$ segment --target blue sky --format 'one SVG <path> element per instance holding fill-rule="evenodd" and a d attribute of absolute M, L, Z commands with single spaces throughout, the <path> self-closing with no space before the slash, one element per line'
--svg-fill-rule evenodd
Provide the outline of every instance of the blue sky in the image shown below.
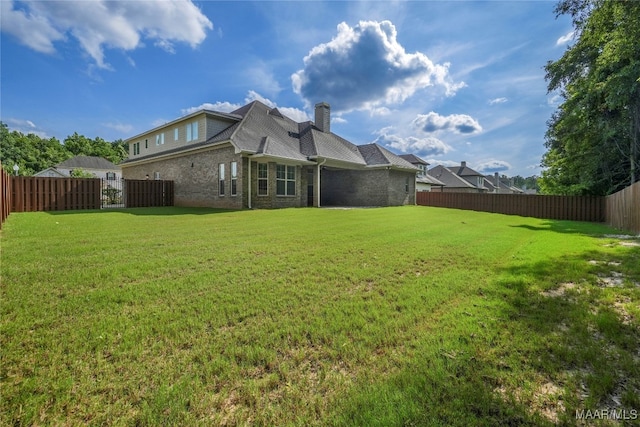
<path fill-rule="evenodd" d="M 107 140 L 124 139 L 201 108 L 228 112 L 257 98 L 299 121 L 312 120 L 315 102 L 331 103 L 332 131 L 356 144 L 376 142 L 399 154 L 415 153 L 432 164 L 454 165 L 463 161 L 480 172 L 527 176 L 539 174 L 546 125 L 560 98 L 547 92 L 543 68 L 547 61 L 559 58 L 571 41 L 571 21 L 565 17 L 555 18 L 553 1 L 385 1 L 371 2 L 259 1 L 44 1 L 40 2 L 1 0 L 0 119 L 13 130 L 62 139 L 74 132 Z"/>

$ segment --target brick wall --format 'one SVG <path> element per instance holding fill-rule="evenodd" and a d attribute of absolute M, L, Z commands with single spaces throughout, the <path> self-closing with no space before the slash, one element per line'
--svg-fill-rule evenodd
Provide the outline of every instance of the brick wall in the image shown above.
<path fill-rule="evenodd" d="M 389 206 L 415 204 L 415 174 L 386 169 L 360 170 L 324 169 L 321 173 L 322 186 L 321 199 L 322 206 Z"/>
<path fill-rule="evenodd" d="M 235 153 L 234 147 L 229 146 L 218 148 L 142 164 L 123 167 L 123 175 L 125 179 L 145 179 L 147 174 L 152 181 L 157 171 L 161 180 L 171 180 L 175 182 L 174 195 L 174 202 L 175 206 L 214 207 L 240 209 L 246 205 L 243 189 L 243 174 L 239 172 L 244 169 L 241 155 Z M 233 160 L 238 162 L 238 169 L 237 196 L 230 196 L 230 164 Z M 218 168 L 219 163 L 225 163 L 225 196 L 220 196 L 219 191 Z"/>

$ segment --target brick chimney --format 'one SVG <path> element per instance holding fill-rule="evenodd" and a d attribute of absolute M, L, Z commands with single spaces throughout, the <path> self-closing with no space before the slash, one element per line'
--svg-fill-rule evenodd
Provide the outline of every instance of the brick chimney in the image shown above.
<path fill-rule="evenodd" d="M 466 166 L 466 161 L 461 161 L 461 168 L 465 168 Z"/>
<path fill-rule="evenodd" d="M 329 103 L 321 102 L 315 105 L 315 126 L 323 132 L 330 133 L 330 108 Z"/>

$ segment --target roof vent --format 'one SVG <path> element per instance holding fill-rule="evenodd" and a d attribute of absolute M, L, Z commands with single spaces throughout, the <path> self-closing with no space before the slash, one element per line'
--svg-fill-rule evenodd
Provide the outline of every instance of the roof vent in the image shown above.
<path fill-rule="evenodd" d="M 328 103 L 322 102 L 315 105 L 315 126 L 323 132 L 330 133 L 330 107 Z"/>

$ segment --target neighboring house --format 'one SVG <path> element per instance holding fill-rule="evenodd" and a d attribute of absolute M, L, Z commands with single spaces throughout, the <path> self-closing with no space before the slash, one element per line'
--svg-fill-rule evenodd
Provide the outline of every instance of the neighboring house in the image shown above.
<path fill-rule="evenodd" d="M 419 157 L 413 154 L 407 154 L 398 156 L 400 157 L 417 167 L 419 171 L 416 176 L 416 191 L 421 192 L 425 191 L 429 192 L 436 188 L 441 191 L 445 184 L 428 174 L 428 163 Z"/>
<path fill-rule="evenodd" d="M 108 180 L 118 180 L 122 178 L 122 173 L 120 167 L 101 157 L 79 155 L 66 160 L 54 166 L 34 174 L 34 176 L 41 177 L 70 177 L 72 171 L 79 169 L 87 173 L 93 174 L 96 178 L 100 178 Z"/>
<path fill-rule="evenodd" d="M 436 166 L 428 171 L 429 175 L 444 183 L 443 192 L 452 192 L 475 193 L 487 192 L 487 190 L 484 186 L 484 177 L 476 172 L 466 167 L 466 163 L 463 161 L 461 167 L 448 168 L 441 165 Z M 462 171 L 466 173 L 467 180 L 455 172 Z"/>
<path fill-rule="evenodd" d="M 415 176 L 418 170 L 408 162 L 377 144 L 355 145 L 330 131 L 330 106 L 324 102 L 315 105 L 315 122 L 299 123 L 285 116 L 276 108 L 270 108 L 257 100 L 229 113 L 201 110 L 125 140 L 130 146 L 128 159 L 121 164 L 125 179 L 161 179 L 174 181 L 174 199 L 177 206 L 205 206 L 237 209 L 335 205 L 340 206 L 382 206 L 415 204 Z"/>
<path fill-rule="evenodd" d="M 506 183 L 504 179 L 500 178 L 498 172 L 493 175 L 485 175 L 485 186 L 489 192 L 499 194 L 523 194 L 524 191 L 512 185 L 511 181 L 509 179 Z"/>

